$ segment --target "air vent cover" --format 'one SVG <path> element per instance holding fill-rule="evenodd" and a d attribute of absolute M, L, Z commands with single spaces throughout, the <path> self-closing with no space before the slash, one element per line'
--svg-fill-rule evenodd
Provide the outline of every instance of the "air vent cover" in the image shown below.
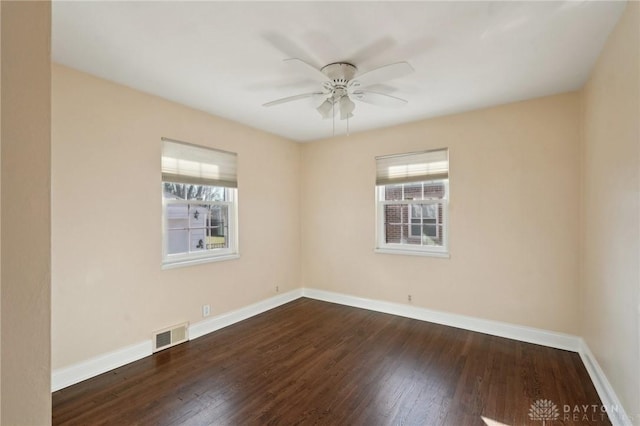
<path fill-rule="evenodd" d="M 153 336 L 153 343 L 154 345 L 153 352 L 155 352 L 171 347 L 184 342 L 188 340 L 188 322 L 183 324 L 177 325 L 164 329 L 155 332 Z"/>

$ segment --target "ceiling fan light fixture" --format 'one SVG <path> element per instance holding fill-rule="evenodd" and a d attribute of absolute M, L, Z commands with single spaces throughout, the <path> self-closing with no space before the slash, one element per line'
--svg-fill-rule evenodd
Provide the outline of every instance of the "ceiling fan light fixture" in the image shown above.
<path fill-rule="evenodd" d="M 348 96 L 342 96 L 339 101 L 340 109 L 340 116 L 341 120 L 344 120 L 353 117 L 353 112 L 355 108 L 355 103 L 350 100 Z"/>
<path fill-rule="evenodd" d="M 330 119 L 333 114 L 333 103 L 331 98 L 328 98 L 319 106 L 315 109 L 319 112 L 323 119 L 328 119 L 329 117 Z"/>

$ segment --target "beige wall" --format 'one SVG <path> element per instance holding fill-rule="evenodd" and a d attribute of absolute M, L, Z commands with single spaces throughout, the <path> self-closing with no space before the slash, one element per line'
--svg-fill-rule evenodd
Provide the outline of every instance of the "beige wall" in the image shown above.
<path fill-rule="evenodd" d="M 300 145 L 57 65 L 53 66 L 52 180 L 53 368 L 60 368 L 148 339 L 152 331 L 178 322 L 201 320 L 200 305 L 208 303 L 216 315 L 274 295 L 276 284 L 283 291 L 304 286 L 404 304 L 411 293 L 415 306 L 569 333 L 584 335 L 630 414 L 640 413 L 640 378 L 628 372 L 639 371 L 640 187 L 638 53 L 638 3 L 632 3 L 607 45 L 584 92 L 564 94 Z M 239 153 L 240 259 L 161 271 L 160 138 L 164 136 Z M 450 148 L 450 259 L 374 253 L 374 204 L 375 156 L 443 147 Z M 2 302 L 2 328 L 6 317 Z"/>
<path fill-rule="evenodd" d="M 151 338 L 152 331 L 185 321 L 201 321 L 201 305 L 210 304 L 214 316 L 275 295 L 276 284 L 284 292 L 300 286 L 299 187 L 299 146 L 295 143 L 54 64 L 53 69 L 52 181 L 52 272 L 53 314 L 52 318 L 53 368 L 59 368 Z M 161 187 L 160 164 L 161 136 L 235 152 L 239 155 L 239 234 L 240 259 L 161 271 Z"/>
<path fill-rule="evenodd" d="M 408 293 L 416 306 L 569 333 L 578 332 L 578 277 L 579 95 L 571 93 L 326 140 L 303 145 L 302 153 L 302 235 L 303 286 L 406 304 Z M 437 148 L 448 147 L 450 152 L 450 259 L 374 253 L 375 237 L 374 213 L 375 156 Z"/>
<path fill-rule="evenodd" d="M 4 425 L 43 425 L 51 423 L 50 366 L 50 130 L 50 15 L 50 2 L 1 2 L 1 47 L 2 60 L 1 67 L 1 188 L 1 304 L 1 414 L 0 423 Z"/>
<path fill-rule="evenodd" d="M 609 39 L 583 92 L 583 218 L 582 301 L 581 332 L 622 402 L 628 414 L 634 416 L 635 422 L 640 422 L 640 270 L 640 109 L 640 8 L 638 2 L 630 2 L 621 20 Z"/>

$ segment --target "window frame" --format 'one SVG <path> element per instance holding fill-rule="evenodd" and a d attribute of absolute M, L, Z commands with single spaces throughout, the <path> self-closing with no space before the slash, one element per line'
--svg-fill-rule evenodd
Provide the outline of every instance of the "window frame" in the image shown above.
<path fill-rule="evenodd" d="M 185 200 L 178 199 L 174 200 L 167 199 L 163 193 L 162 208 L 162 221 L 163 225 L 162 234 L 163 243 L 162 258 L 162 267 L 165 269 L 196 264 L 226 260 L 239 258 L 238 241 L 237 216 L 237 188 L 225 188 L 225 201 Z M 192 252 L 173 254 L 168 254 L 168 236 L 169 226 L 168 205 L 215 205 L 226 206 L 228 210 L 228 233 L 229 247 L 224 248 L 208 249 L 196 252 Z M 162 181 L 163 190 L 165 181 Z"/>
<path fill-rule="evenodd" d="M 437 179 L 420 181 L 414 183 L 421 183 L 424 191 L 424 185 L 442 182 L 444 186 L 444 194 L 443 198 L 438 198 L 414 200 L 385 200 L 385 187 L 394 184 L 382 185 L 376 185 L 375 191 L 376 211 L 376 246 L 374 251 L 378 253 L 440 257 L 449 258 L 449 201 L 450 197 L 449 188 L 449 178 L 445 179 Z M 442 246 L 417 245 L 398 243 L 386 243 L 384 208 L 387 205 L 421 205 L 423 204 L 442 204 Z M 411 229 L 410 216 L 411 207 L 408 207 L 408 221 L 407 225 L 409 230 Z"/>
<path fill-rule="evenodd" d="M 161 267 L 164 269 L 239 258 L 237 164 L 237 153 L 163 137 L 161 137 L 161 180 L 160 191 L 162 199 L 161 228 Z M 173 218 L 187 219 L 186 223 L 173 228 L 169 228 L 169 205 L 188 205 L 225 206 L 227 210 L 227 247 L 210 249 L 192 250 L 193 234 L 198 229 L 203 229 L 206 242 L 208 231 L 213 228 L 208 221 L 201 227 L 193 224 L 190 213 L 184 218 L 181 213 Z M 168 197 L 164 187 L 167 183 L 187 185 L 195 185 L 206 188 L 224 189 L 224 200 L 189 199 L 189 195 L 184 195 L 185 199 Z M 169 235 L 170 229 L 187 231 L 186 252 L 169 254 Z M 178 236 L 179 250 L 184 247 Z"/>

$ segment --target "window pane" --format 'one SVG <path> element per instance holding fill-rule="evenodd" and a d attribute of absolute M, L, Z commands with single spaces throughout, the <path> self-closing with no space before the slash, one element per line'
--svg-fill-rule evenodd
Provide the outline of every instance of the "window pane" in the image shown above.
<path fill-rule="evenodd" d="M 411 183 L 409 184 L 404 184 L 404 200 L 422 200 L 422 183 Z"/>
<path fill-rule="evenodd" d="M 394 201 L 398 200 L 402 200 L 402 193 L 403 185 L 387 185 L 384 187 L 385 191 L 385 200 L 392 200 Z"/>
<path fill-rule="evenodd" d="M 384 208 L 385 224 L 402 224 L 402 207 L 407 207 L 400 205 L 386 205 Z"/>
<path fill-rule="evenodd" d="M 188 227 L 188 205 L 172 204 L 167 206 L 166 212 L 168 221 L 169 229 L 184 228 Z"/>
<path fill-rule="evenodd" d="M 190 228 L 204 228 L 207 215 L 208 211 L 208 205 L 189 205 L 189 224 Z"/>
<path fill-rule="evenodd" d="M 435 219 L 437 214 L 439 204 L 423 204 L 422 207 L 422 217 L 425 219 L 429 218 L 430 219 Z"/>
<path fill-rule="evenodd" d="M 421 245 L 420 230 L 420 225 L 408 225 L 404 227 L 405 232 L 403 234 L 407 237 L 403 241 L 404 244 L 413 245 Z"/>
<path fill-rule="evenodd" d="M 390 243 L 399 244 L 402 242 L 402 226 L 400 225 L 386 224 L 385 227 L 386 239 L 386 243 Z"/>
<path fill-rule="evenodd" d="M 440 199 L 444 198 L 445 194 L 445 186 L 443 182 L 424 182 L 424 199 Z"/>
<path fill-rule="evenodd" d="M 422 234 L 423 237 L 437 237 L 438 233 L 437 232 L 437 226 L 434 224 L 430 224 L 428 225 L 423 225 Z"/>
<path fill-rule="evenodd" d="M 163 182 L 163 194 L 166 199 L 196 200 L 211 201 L 226 201 L 226 193 L 225 188 L 211 186 L 187 184 L 168 182 Z"/>
<path fill-rule="evenodd" d="M 407 205 L 398 204 L 394 205 L 385 205 L 384 212 L 385 243 L 431 246 L 443 246 L 442 203 L 412 203 Z"/>
<path fill-rule="evenodd" d="M 422 217 L 421 213 L 422 205 L 420 204 L 412 204 L 408 207 L 410 207 L 410 212 L 412 220 L 412 224 L 413 223 L 413 219 L 418 220 Z"/>
<path fill-rule="evenodd" d="M 184 253 L 188 252 L 189 244 L 189 234 L 188 230 L 189 226 L 188 209 L 188 205 L 173 204 L 169 204 L 166 211 L 167 217 L 168 233 L 167 238 L 168 254 Z"/>
<path fill-rule="evenodd" d="M 187 229 L 170 229 L 167 233 L 168 254 L 173 254 L 184 253 L 188 252 L 189 246 L 189 233 Z"/>
<path fill-rule="evenodd" d="M 189 227 L 189 221 L 187 217 L 183 218 L 185 219 L 178 218 L 174 218 L 174 219 L 169 218 L 168 223 L 168 229 L 171 230 L 187 230 Z"/>
<path fill-rule="evenodd" d="M 203 251 L 205 248 L 205 229 L 191 229 L 190 234 L 190 251 L 194 252 Z"/>
<path fill-rule="evenodd" d="M 396 205 L 386 205 L 384 209 L 384 215 L 385 239 L 387 243 L 396 243 L 398 244 L 406 242 L 409 230 L 408 221 L 408 210 L 409 206 L 398 204 Z"/>
<path fill-rule="evenodd" d="M 410 230 L 410 236 L 412 237 L 417 236 L 418 238 L 421 234 L 421 226 L 419 223 L 419 220 L 412 220 L 412 224 Z M 414 223 L 418 223 L 418 224 L 414 224 Z"/>
<path fill-rule="evenodd" d="M 428 246 L 442 246 L 444 241 L 443 240 L 443 226 L 439 224 L 432 224 L 428 225 L 424 225 L 422 240 L 422 244 Z"/>
<path fill-rule="evenodd" d="M 205 204 L 199 202 L 191 204 L 166 204 L 167 220 L 167 254 L 182 254 L 203 252 L 209 250 L 230 248 L 229 231 L 229 206 Z"/>
<path fill-rule="evenodd" d="M 229 248 L 228 231 L 228 206 L 211 206 L 207 223 L 207 249 L 225 248 Z"/>
<path fill-rule="evenodd" d="M 417 249 L 421 247 L 444 247 L 445 241 L 445 227 L 444 223 L 446 203 L 446 181 L 425 181 L 425 182 L 385 185 L 384 190 L 385 199 L 382 207 L 381 229 L 385 232 L 380 240 L 381 244 L 396 244 L 412 246 Z M 397 200 L 398 204 L 388 204 L 384 203 Z M 377 192 L 378 196 L 382 196 L 382 192 Z"/>

